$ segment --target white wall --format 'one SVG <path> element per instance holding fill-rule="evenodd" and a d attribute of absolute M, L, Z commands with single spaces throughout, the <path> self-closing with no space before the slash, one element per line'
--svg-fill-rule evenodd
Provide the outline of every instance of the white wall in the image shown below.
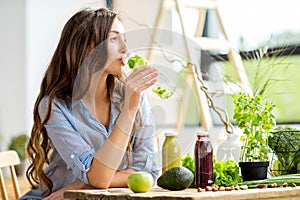
<path fill-rule="evenodd" d="M 27 68 L 26 73 L 27 80 L 26 93 L 26 130 L 30 130 L 33 122 L 32 117 L 32 112 L 35 100 L 38 95 L 40 83 L 43 77 L 43 75 L 52 57 L 53 52 L 54 52 L 64 25 L 73 14 L 82 8 L 87 7 L 101 7 L 105 5 L 103 0 L 71 0 L 73 1 L 65 0 L 26 0 L 26 11 L 26 54 L 26 64 Z"/>
<path fill-rule="evenodd" d="M 156 14 L 158 13 L 158 10 L 161 0 L 150 0 L 152 1 L 146 0 L 113 0 L 113 5 L 115 10 L 119 11 L 120 15 L 121 15 L 122 21 L 127 31 L 133 30 L 138 28 L 153 27 L 155 23 Z M 167 20 L 162 20 L 165 21 Z M 165 25 L 167 24 L 162 24 Z"/>
<path fill-rule="evenodd" d="M 12 136 L 16 135 L 21 132 L 30 132 L 33 121 L 33 106 L 39 90 L 41 80 L 58 42 L 63 26 L 70 17 L 78 10 L 85 7 L 92 7 L 96 6 L 100 7 L 105 5 L 104 0 L 27 0 L 1 0 L 0 3 L 0 87 L 1 94 L 0 103 L 0 150 L 7 148 L 7 144 Z M 127 5 L 124 10 L 120 10 L 121 14 L 139 13 L 143 24 L 146 20 L 149 25 L 154 24 L 154 17 L 158 4 L 160 0 L 154 0 L 150 3 L 148 0 L 135 1 L 128 0 L 124 1 L 114 2 L 115 6 L 120 5 Z M 125 26 L 129 29 L 134 28 L 130 22 L 125 22 Z M 144 10 L 140 9 L 136 12 L 135 8 L 138 4 L 140 8 L 144 8 Z"/>
<path fill-rule="evenodd" d="M 0 90 L 1 94 L 0 103 L 0 150 L 5 150 L 11 136 L 24 132 L 29 134 L 32 124 L 32 114 L 34 102 L 38 94 L 40 82 L 60 36 L 61 31 L 65 23 L 75 12 L 84 7 L 104 6 L 105 0 L 25 0 L 0 0 L 0 84 Z"/>
<path fill-rule="evenodd" d="M 6 149 L 6 143 L 11 135 L 24 131 L 25 125 L 25 75 L 25 24 L 24 26 L 25 18 L 25 1 L 13 0 L 1 0 L 0 5 L 0 78 L 0 90 L 1 94 L 0 103 L 0 150 Z"/>

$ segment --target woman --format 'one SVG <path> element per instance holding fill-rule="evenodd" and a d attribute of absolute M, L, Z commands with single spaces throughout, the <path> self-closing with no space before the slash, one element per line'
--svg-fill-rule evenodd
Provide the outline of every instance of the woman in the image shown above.
<path fill-rule="evenodd" d="M 98 188 L 119 187 L 127 187 L 127 178 L 133 171 L 147 171 L 156 179 L 158 174 L 158 169 L 155 162 L 156 158 L 157 148 L 149 106 L 144 91 L 155 83 L 159 72 L 147 65 L 136 70 L 125 79 L 123 79 L 123 71 L 124 63 L 122 58 L 127 50 L 126 41 L 124 37 L 124 29 L 116 14 L 108 9 L 103 8 L 96 10 L 86 9 L 79 12 L 69 19 L 63 30 L 59 43 L 42 81 L 40 91 L 34 107 L 34 122 L 29 143 L 27 147 L 28 154 L 32 162 L 27 171 L 26 176 L 33 188 L 20 199 L 63 199 L 63 190 L 94 187 Z"/>

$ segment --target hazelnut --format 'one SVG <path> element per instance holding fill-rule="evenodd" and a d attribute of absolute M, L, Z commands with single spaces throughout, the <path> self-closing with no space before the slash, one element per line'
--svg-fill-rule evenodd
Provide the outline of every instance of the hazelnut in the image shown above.
<path fill-rule="evenodd" d="M 284 188 L 289 186 L 288 185 L 286 182 L 281 185 L 284 187 Z"/>
<path fill-rule="evenodd" d="M 210 186 L 206 186 L 205 189 L 207 191 L 212 191 L 213 188 Z"/>
<path fill-rule="evenodd" d="M 267 184 L 260 184 L 256 187 L 262 189 L 266 189 L 267 188 Z"/>
<path fill-rule="evenodd" d="M 233 187 L 225 187 L 225 191 L 232 191 L 233 189 Z"/>
<path fill-rule="evenodd" d="M 292 182 L 291 187 L 296 187 L 297 186 L 294 182 L 293 184 Z"/>
<path fill-rule="evenodd" d="M 233 188 L 236 190 L 240 190 L 240 186 L 238 185 L 237 185 Z"/>
<path fill-rule="evenodd" d="M 219 187 L 219 191 L 225 191 L 225 187 L 224 186 L 220 186 L 222 187 Z"/>
<path fill-rule="evenodd" d="M 244 185 L 240 186 L 240 189 L 243 190 L 247 190 L 248 188 L 248 186 L 247 185 Z"/>
<path fill-rule="evenodd" d="M 278 184 L 274 183 L 272 185 L 271 183 L 271 188 L 276 188 L 278 186 L 276 185 Z"/>

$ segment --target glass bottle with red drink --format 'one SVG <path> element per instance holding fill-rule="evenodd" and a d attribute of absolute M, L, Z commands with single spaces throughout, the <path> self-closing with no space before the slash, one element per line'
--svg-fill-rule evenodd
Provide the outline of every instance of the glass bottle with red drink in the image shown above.
<path fill-rule="evenodd" d="M 195 153 L 195 184 L 196 188 L 200 188 L 198 187 L 204 188 L 213 184 L 213 148 L 209 138 L 208 132 L 197 132 L 197 140 L 195 146 L 194 155 Z"/>

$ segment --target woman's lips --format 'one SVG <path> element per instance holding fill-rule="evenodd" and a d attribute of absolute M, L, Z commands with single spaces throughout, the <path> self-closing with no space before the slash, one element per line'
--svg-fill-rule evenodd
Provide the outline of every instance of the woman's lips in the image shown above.
<path fill-rule="evenodd" d="M 122 57 L 118 59 L 120 63 L 123 63 L 121 64 L 125 65 L 125 62 L 123 58 Z"/>

